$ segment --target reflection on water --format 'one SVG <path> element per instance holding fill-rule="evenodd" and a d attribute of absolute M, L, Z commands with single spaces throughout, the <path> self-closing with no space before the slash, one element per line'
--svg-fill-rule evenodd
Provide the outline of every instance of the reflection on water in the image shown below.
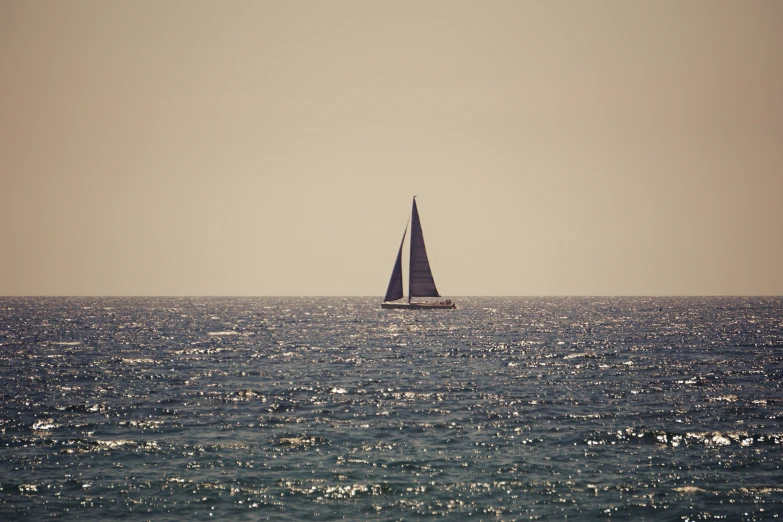
<path fill-rule="evenodd" d="M 240 519 L 404 519 L 446 515 L 452 518 L 549 519 L 553 518 L 650 520 L 771 519 L 783 511 L 781 431 L 783 331 L 783 298 L 464 298 L 456 311 L 382 311 L 373 298 L 1 298 L 0 309 L 0 519 L 59 516 L 92 520 L 115 518 L 165 519 L 189 516 Z"/>

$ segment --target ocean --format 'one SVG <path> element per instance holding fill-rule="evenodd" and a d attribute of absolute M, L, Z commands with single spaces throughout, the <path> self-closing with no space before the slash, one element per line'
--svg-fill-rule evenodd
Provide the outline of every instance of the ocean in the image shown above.
<path fill-rule="evenodd" d="M 783 518 L 783 298 L 456 297 L 457 311 L 381 311 L 378 298 L 7 298 L 0 299 L 0 520 L 62 519 L 67 520 L 422 520 L 768 520 Z"/>

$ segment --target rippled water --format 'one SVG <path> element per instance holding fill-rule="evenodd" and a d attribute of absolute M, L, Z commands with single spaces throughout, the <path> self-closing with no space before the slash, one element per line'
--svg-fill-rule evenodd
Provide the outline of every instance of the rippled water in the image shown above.
<path fill-rule="evenodd" d="M 456 311 L 382 311 L 376 298 L 0 298 L 0 520 L 58 517 L 93 520 L 206 518 L 237 519 L 415 519 L 446 515 L 451 519 L 702 520 L 767 520 L 783 516 L 783 429 L 781 425 L 783 358 L 783 298 L 462 298 Z"/>

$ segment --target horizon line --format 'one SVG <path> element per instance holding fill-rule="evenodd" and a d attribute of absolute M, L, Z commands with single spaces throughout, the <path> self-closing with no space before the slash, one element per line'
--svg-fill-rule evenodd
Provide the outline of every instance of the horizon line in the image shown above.
<path fill-rule="evenodd" d="M 324 294 L 260 294 L 256 295 L 244 294 L 13 294 L 11 295 L 0 295 L 0 299 L 15 298 L 151 298 L 155 297 L 162 298 L 376 298 L 382 300 L 383 295 L 346 295 Z M 676 297 L 689 298 L 743 298 L 766 297 L 783 297 L 779 294 L 519 294 L 515 295 L 485 294 L 483 295 L 469 295 L 441 296 L 453 299 L 484 298 L 490 297 L 503 298 L 672 298 Z"/>

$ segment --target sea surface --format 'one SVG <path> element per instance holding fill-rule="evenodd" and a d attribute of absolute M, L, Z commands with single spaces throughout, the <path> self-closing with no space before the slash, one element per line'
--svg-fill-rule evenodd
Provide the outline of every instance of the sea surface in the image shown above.
<path fill-rule="evenodd" d="M 783 517 L 783 298 L 457 298 L 457 311 L 381 311 L 378 298 L 265 298 L 0 298 L 0 520 L 336 520 L 717 520 L 771 520 Z"/>

